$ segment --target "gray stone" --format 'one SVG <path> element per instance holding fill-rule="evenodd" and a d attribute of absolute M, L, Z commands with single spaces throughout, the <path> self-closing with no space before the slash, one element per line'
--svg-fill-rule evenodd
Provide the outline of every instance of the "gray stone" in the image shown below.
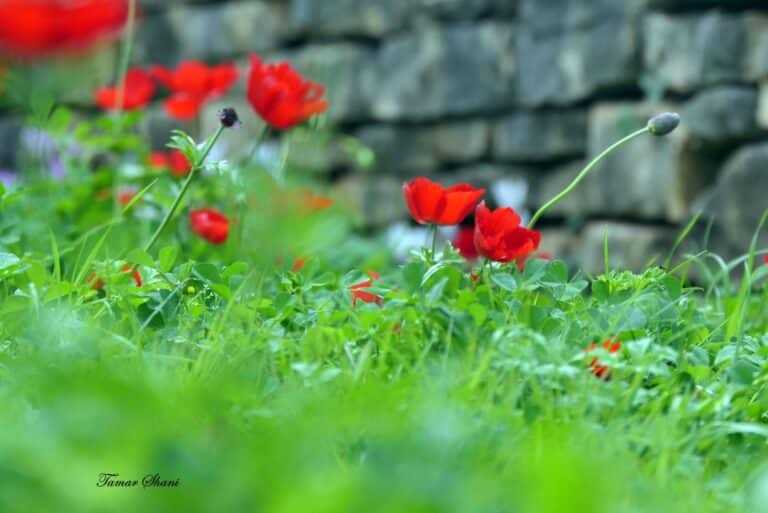
<path fill-rule="evenodd" d="M 758 126 L 764 129 L 768 128 L 768 79 L 760 83 L 758 92 L 757 113 L 757 122 Z"/>
<path fill-rule="evenodd" d="M 747 51 L 745 67 L 745 79 L 752 81 L 768 79 L 768 16 L 763 14 L 751 13 L 745 14 L 745 22 L 747 26 L 746 32 L 747 44 L 746 42 Z"/>
<path fill-rule="evenodd" d="M 22 124 L 22 120 L 17 118 L 7 117 L 9 118 L 0 118 L 0 141 L 4 141 L 0 146 L 0 168 L 11 169 L 15 169 L 17 153 L 19 149 L 19 143 Z"/>
<path fill-rule="evenodd" d="M 649 73 L 669 89 L 678 92 L 689 92 L 701 87 L 730 82 L 739 81 L 742 75 L 743 62 L 746 51 L 746 22 L 743 16 L 736 14 L 724 14 L 716 11 L 712 11 L 704 14 L 684 15 L 673 15 L 654 13 L 647 15 L 644 26 L 644 64 Z"/>
<path fill-rule="evenodd" d="M 483 120 L 439 124 L 425 127 L 400 127 L 392 125 L 374 125 L 362 128 L 357 134 L 359 139 L 376 152 L 378 164 L 377 168 L 390 174 L 423 173 L 436 170 L 444 163 L 460 163 L 478 160 L 487 152 L 489 141 L 489 124 Z"/>
<path fill-rule="evenodd" d="M 335 197 L 342 197 L 351 210 L 360 216 L 360 220 L 364 226 L 372 228 L 381 228 L 393 223 L 407 218 L 408 214 L 402 191 L 403 181 L 394 177 L 382 175 L 374 175 L 354 174 L 346 177 L 336 183 L 333 188 Z"/>
<path fill-rule="evenodd" d="M 601 221 L 588 223 L 584 228 L 573 248 L 573 254 L 580 268 L 593 275 L 603 274 L 605 268 L 604 247 L 604 239 L 607 233 L 608 243 L 608 269 L 642 271 L 650 264 L 661 265 L 673 246 L 677 233 L 677 229 L 622 222 Z"/>
<path fill-rule="evenodd" d="M 493 153 L 495 158 L 506 161 L 543 162 L 567 158 L 581 157 L 586 153 L 587 141 L 587 119 L 586 112 L 582 110 L 560 110 L 544 112 L 518 112 L 503 118 L 493 126 Z"/>
<path fill-rule="evenodd" d="M 519 0 L 519 14 L 521 25 L 537 34 L 553 35 L 558 32 L 580 30 L 596 24 L 603 23 L 608 20 L 621 23 L 640 14 L 647 0 Z"/>
<path fill-rule="evenodd" d="M 705 218 L 700 224 L 705 225 L 709 219 L 713 222 L 707 248 L 729 259 L 748 252 L 751 240 L 758 226 L 759 220 L 768 206 L 765 199 L 765 193 L 768 189 L 768 144 L 764 143 L 744 147 L 736 152 L 726 163 L 713 188 L 703 196 L 699 206 Z M 764 226 L 757 247 L 765 247 L 768 243 L 768 226 Z"/>
<path fill-rule="evenodd" d="M 706 147 L 694 143 L 684 126 L 663 138 L 644 135 L 626 144 L 605 158 L 564 201 L 555 206 L 548 215 L 567 216 L 602 215 L 653 221 L 660 220 L 677 222 L 684 220 L 695 197 L 713 182 L 718 163 L 708 152 Z M 589 155 L 593 157 L 624 136 L 644 126 L 650 117 L 659 112 L 673 110 L 669 105 L 651 104 L 607 104 L 597 106 L 590 112 Z M 582 163 L 574 163 L 543 176 L 533 197 L 538 206 L 564 189 L 577 175 L 582 167 Z"/>
<path fill-rule="evenodd" d="M 691 135 L 710 142 L 727 145 L 746 140 L 759 133 L 756 120 L 757 102 L 757 92 L 751 87 L 725 86 L 700 92 L 683 107 L 682 116 Z"/>
<path fill-rule="evenodd" d="M 146 18 L 140 26 L 134 52 L 137 62 L 173 65 L 184 59 L 198 59 L 214 62 L 239 56 L 251 51 L 259 52 L 276 47 L 281 39 L 287 34 L 287 15 L 285 6 L 278 3 L 259 1 L 238 1 L 209 5 L 173 5 L 160 14 Z"/>
<path fill-rule="evenodd" d="M 292 30 L 299 34 L 326 36 L 361 36 L 378 38 L 405 28 L 412 28 L 423 19 L 466 20 L 492 15 L 496 19 L 513 15 L 516 9 L 516 0 L 338 0 L 331 1 L 304 0 L 291 0 L 290 17 Z"/>
<path fill-rule="evenodd" d="M 552 30 L 537 29 L 536 23 L 529 26 L 523 22 L 517 32 L 516 41 L 518 98 L 526 106 L 554 105 L 568 105 L 585 99 L 598 92 L 622 90 L 635 87 L 638 73 L 637 59 L 638 47 L 638 36 L 633 17 L 628 15 L 623 17 L 601 17 L 588 24 L 565 24 L 562 30 Z"/>
<path fill-rule="evenodd" d="M 513 27 L 508 23 L 485 22 L 474 25 L 455 25 L 444 29 L 431 27 L 417 33 L 407 33 L 385 41 L 378 59 L 377 86 L 372 105 L 374 117 L 380 120 L 424 120 L 450 116 L 489 112 L 511 106 L 514 100 L 514 82 Z"/>

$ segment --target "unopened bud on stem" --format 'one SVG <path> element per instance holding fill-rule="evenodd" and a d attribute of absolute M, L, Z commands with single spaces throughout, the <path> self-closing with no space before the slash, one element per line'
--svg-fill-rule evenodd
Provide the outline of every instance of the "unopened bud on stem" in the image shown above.
<path fill-rule="evenodd" d="M 648 121 L 648 130 L 652 135 L 659 136 L 667 135 L 676 129 L 680 122 L 680 117 L 677 113 L 667 112 L 655 116 Z"/>
<path fill-rule="evenodd" d="M 230 128 L 239 124 L 238 116 L 234 108 L 228 107 L 219 111 L 219 119 L 223 127 Z"/>

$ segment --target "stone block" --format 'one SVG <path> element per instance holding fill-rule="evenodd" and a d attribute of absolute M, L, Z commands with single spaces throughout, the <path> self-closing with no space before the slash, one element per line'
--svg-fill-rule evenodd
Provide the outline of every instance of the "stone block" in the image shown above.
<path fill-rule="evenodd" d="M 581 157 L 586 153 L 587 141 L 587 116 L 585 110 L 562 110 L 541 112 L 519 111 L 500 119 L 493 127 L 493 154 L 496 159 L 504 161 L 533 162 L 543 162 Z"/>
<path fill-rule="evenodd" d="M 390 121 L 402 120 L 419 121 L 469 114 L 494 112 L 513 105 L 515 67 L 513 47 L 513 28 L 511 24 L 501 22 L 484 22 L 477 24 L 460 24 L 446 28 L 430 27 L 418 32 L 403 34 L 385 41 L 378 57 L 375 85 L 376 93 L 371 100 L 374 119 Z"/>

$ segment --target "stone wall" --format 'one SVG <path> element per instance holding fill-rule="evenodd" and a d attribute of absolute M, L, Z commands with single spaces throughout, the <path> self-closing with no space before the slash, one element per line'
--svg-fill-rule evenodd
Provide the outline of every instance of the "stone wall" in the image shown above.
<path fill-rule="evenodd" d="M 448 183 L 462 179 L 488 185 L 497 204 L 519 198 L 530 212 L 558 191 L 587 161 L 616 139 L 638 128 L 653 114 L 670 109 L 682 113 L 682 127 L 668 138 L 643 137 L 607 159 L 577 191 L 544 219 L 546 249 L 595 271 L 602 269 L 602 241 L 607 228 L 613 264 L 639 268 L 656 254 L 664 255 L 691 214 L 700 209 L 715 218 L 707 233 L 709 248 L 730 257 L 745 252 L 768 199 L 768 3 L 761 0 L 286 0 L 178 1 L 146 0 L 134 54 L 136 62 L 174 64 L 186 57 L 216 62 L 233 58 L 247 68 L 246 53 L 256 51 L 268 58 L 286 58 L 329 89 L 331 127 L 375 150 L 374 170 L 364 174 L 349 153 L 349 137 L 331 138 L 329 157 L 317 165 L 363 209 L 366 225 L 378 228 L 408 217 L 400 193 L 404 179 L 423 173 Z M 238 139 L 244 145 L 260 130 L 255 117 L 248 117 Z M 149 126 L 158 138 L 167 133 L 168 121 L 156 114 Z M 246 112 L 243 100 L 228 101 Z"/>

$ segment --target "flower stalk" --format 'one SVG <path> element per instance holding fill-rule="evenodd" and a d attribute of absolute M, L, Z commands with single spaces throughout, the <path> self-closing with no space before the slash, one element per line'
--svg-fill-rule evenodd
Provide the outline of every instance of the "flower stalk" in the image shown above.
<path fill-rule="evenodd" d="M 527 227 L 532 228 L 545 212 L 568 196 L 591 171 L 608 155 L 621 146 L 638 137 L 645 134 L 650 134 L 656 136 L 663 136 L 672 132 L 679 125 L 680 117 L 675 113 L 664 113 L 653 117 L 645 127 L 628 135 L 611 145 L 588 164 L 566 188 L 537 210 Z"/>
<path fill-rule="evenodd" d="M 180 191 L 171 206 L 165 217 L 144 248 L 144 252 L 149 252 L 169 223 L 178 208 L 190 185 L 196 173 L 203 165 L 209 153 L 226 127 L 224 124 L 220 124 L 217 130 L 208 141 L 204 149 L 192 166 L 190 171 L 185 180 Z"/>

